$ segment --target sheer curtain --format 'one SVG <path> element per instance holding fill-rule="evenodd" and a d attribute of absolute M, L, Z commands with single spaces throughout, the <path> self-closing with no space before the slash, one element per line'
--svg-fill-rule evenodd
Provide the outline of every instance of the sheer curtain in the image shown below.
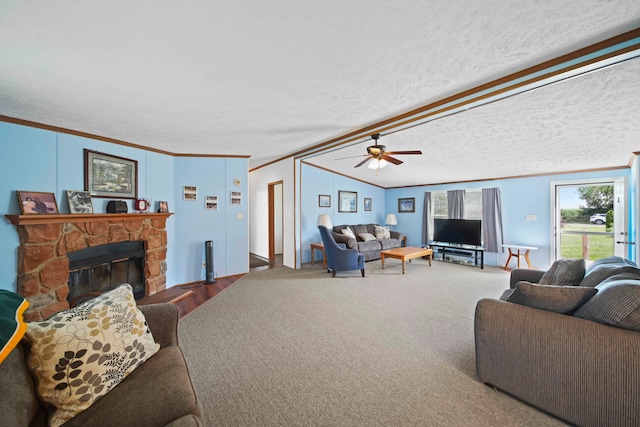
<path fill-rule="evenodd" d="M 447 190 L 448 208 L 448 218 L 453 219 L 465 219 L 465 210 L 466 190 Z"/>
<path fill-rule="evenodd" d="M 425 192 L 424 197 L 424 203 L 422 229 L 422 243 L 428 246 L 432 238 L 430 238 L 433 213 L 431 197 L 431 192 Z"/>
<path fill-rule="evenodd" d="M 500 193 L 499 188 L 482 188 L 482 231 L 484 239 L 483 245 L 487 252 L 495 252 L 504 251 L 501 245 L 503 244 L 503 236 Z"/>

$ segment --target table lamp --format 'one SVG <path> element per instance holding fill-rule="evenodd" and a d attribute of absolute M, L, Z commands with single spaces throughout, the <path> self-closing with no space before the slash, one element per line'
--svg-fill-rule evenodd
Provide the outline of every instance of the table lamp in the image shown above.
<path fill-rule="evenodd" d="M 385 224 L 390 226 L 390 230 L 391 229 L 393 225 L 397 225 L 398 224 L 396 215 L 394 214 L 388 214 L 386 215 Z"/>
<path fill-rule="evenodd" d="M 318 220 L 317 225 L 319 226 L 321 225 L 326 227 L 327 228 L 331 231 L 332 230 L 332 226 L 330 216 L 327 214 L 321 214 L 318 216 Z"/>

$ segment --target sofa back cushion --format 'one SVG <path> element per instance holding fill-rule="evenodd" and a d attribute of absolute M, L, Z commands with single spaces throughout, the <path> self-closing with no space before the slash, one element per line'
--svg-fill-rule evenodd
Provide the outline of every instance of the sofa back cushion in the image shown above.
<path fill-rule="evenodd" d="M 640 270 L 635 263 L 620 257 L 613 256 L 600 259 L 591 264 L 585 273 L 584 277 L 578 286 L 583 286 L 594 287 L 610 277 L 625 273 L 640 274 Z"/>
<path fill-rule="evenodd" d="M 599 292 L 594 296 L 575 312 L 574 316 L 609 325 L 640 332 L 640 274 L 632 273 L 621 273 L 605 280 L 594 288 Z"/>

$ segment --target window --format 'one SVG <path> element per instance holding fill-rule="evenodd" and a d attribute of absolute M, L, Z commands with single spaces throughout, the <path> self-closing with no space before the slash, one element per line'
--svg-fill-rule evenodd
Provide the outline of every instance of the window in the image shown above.
<path fill-rule="evenodd" d="M 482 189 L 471 189 L 466 191 L 465 214 L 465 219 L 482 219 Z M 433 216 L 435 218 L 448 218 L 448 199 L 446 191 L 441 191 L 439 192 L 432 192 Z"/>
<path fill-rule="evenodd" d="M 465 217 L 465 219 L 475 219 L 482 220 L 482 189 L 473 189 L 471 190 L 466 190 Z"/>
<path fill-rule="evenodd" d="M 447 195 L 446 191 L 442 192 L 432 192 L 433 216 L 435 218 L 448 218 L 448 202 Z"/>

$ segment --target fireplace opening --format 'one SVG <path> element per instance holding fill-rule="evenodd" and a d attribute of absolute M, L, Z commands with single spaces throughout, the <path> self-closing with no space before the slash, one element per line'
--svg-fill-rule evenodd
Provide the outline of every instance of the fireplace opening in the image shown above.
<path fill-rule="evenodd" d="M 145 281 L 144 272 L 145 250 L 143 241 L 127 241 L 91 247 L 66 254 L 69 259 L 69 294 L 67 298 L 71 308 L 84 301 L 115 288 L 121 284 L 130 283 L 136 300 L 145 296 Z"/>

